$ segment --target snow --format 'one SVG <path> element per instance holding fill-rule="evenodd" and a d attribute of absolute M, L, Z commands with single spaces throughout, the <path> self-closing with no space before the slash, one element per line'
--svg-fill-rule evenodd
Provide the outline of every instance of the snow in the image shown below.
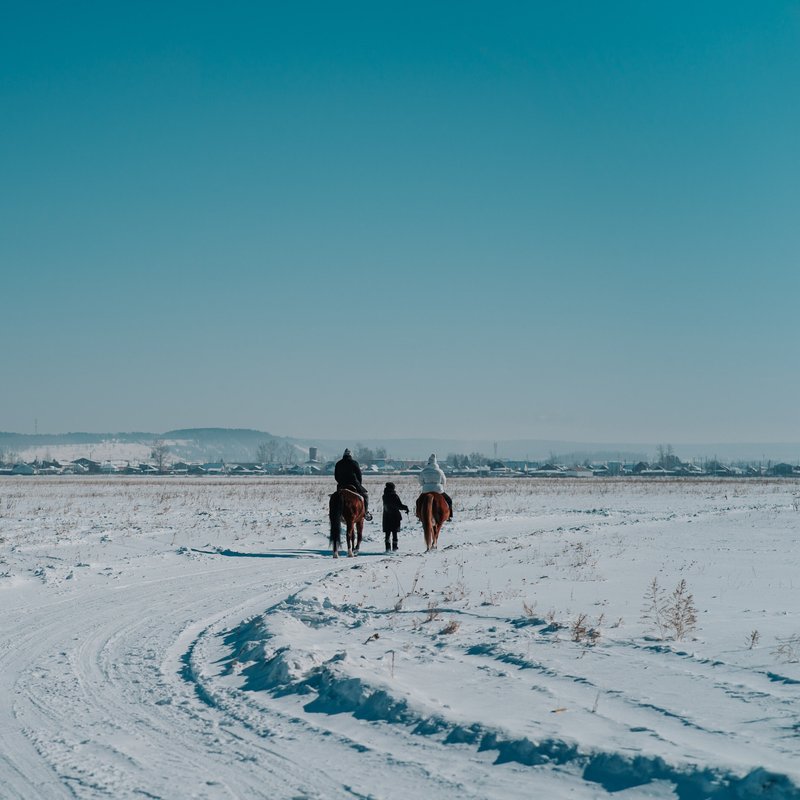
<path fill-rule="evenodd" d="M 17 454 L 20 460 L 30 463 L 36 460 L 56 460 L 63 464 L 82 458 L 87 458 L 100 462 L 106 461 L 128 463 L 150 462 L 153 442 L 146 443 L 140 442 L 123 442 L 112 440 L 106 440 L 90 444 L 81 443 L 73 444 L 61 444 L 37 445 L 21 449 Z"/>
<path fill-rule="evenodd" d="M 561 479 L 557 481 L 477 478 L 450 481 L 457 519 L 443 528 L 439 550 L 426 554 L 418 522 L 406 520 L 397 554 L 385 555 L 378 521 L 367 525 L 361 556 L 334 560 L 328 552 L 326 508 L 331 479 L 85 478 L 4 478 L 0 488 L 0 697 L 0 796 L 12 798 L 66 797 L 463 798 L 800 798 L 800 612 L 797 600 L 800 487 L 793 481 Z M 680 641 L 665 637 L 642 614 L 653 578 L 668 596 L 683 579 L 697 611 L 697 625 Z M 413 477 L 395 480 L 403 502 L 411 504 L 418 491 Z M 375 498 L 383 482 L 366 480 Z"/>

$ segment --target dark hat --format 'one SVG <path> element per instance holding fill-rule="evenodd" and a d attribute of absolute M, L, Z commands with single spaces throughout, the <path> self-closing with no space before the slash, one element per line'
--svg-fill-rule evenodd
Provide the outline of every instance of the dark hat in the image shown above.
<path fill-rule="evenodd" d="M 395 488 L 395 483 L 391 482 L 386 482 L 385 488 L 389 490 L 394 490 Z"/>

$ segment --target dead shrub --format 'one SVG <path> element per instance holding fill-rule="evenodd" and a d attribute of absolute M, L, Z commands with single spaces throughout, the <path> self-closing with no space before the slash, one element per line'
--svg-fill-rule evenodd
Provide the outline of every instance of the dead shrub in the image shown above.
<path fill-rule="evenodd" d="M 451 620 L 446 626 L 439 631 L 439 635 L 448 635 L 456 633 L 460 627 L 460 622 L 453 620 Z"/>

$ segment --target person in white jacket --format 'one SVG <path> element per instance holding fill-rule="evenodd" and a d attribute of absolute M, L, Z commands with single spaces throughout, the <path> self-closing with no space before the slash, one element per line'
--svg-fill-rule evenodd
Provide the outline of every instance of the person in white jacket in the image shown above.
<path fill-rule="evenodd" d="M 452 499 L 445 491 L 446 481 L 446 477 L 444 473 L 437 463 L 435 454 L 431 454 L 426 465 L 420 472 L 418 477 L 422 487 L 421 491 L 424 493 L 429 492 L 435 492 L 443 495 L 448 504 L 450 511 L 450 519 L 453 519 Z"/>

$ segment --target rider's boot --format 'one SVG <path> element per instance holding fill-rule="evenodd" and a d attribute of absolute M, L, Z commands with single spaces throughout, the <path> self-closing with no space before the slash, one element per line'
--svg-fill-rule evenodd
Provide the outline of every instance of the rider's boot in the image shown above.
<path fill-rule="evenodd" d="M 374 520 L 372 515 L 368 510 L 368 501 L 365 497 L 364 500 L 365 520 L 370 521 Z"/>

